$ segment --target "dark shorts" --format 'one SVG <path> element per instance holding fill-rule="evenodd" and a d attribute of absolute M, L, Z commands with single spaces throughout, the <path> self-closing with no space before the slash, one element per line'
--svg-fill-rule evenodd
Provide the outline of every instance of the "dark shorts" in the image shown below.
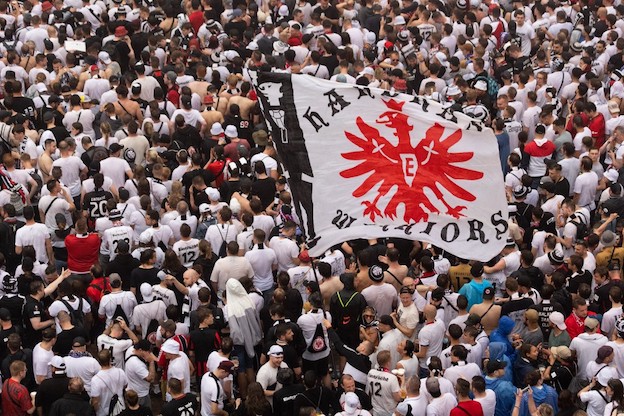
<path fill-rule="evenodd" d="M 248 356 L 245 350 L 245 347 L 241 345 L 234 345 L 233 348 L 232 355 L 238 357 L 238 371 L 243 372 L 249 369 L 253 369 L 254 367 L 253 361 L 252 357 Z"/>
<path fill-rule="evenodd" d="M 310 370 L 313 370 L 319 378 L 326 376 L 329 372 L 329 356 L 318 360 L 310 361 L 303 358 L 302 369 L 303 373 Z"/>

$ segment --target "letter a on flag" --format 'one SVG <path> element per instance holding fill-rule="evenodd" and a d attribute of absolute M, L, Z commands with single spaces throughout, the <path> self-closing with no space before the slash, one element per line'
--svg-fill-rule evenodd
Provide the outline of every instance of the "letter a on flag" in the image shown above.
<path fill-rule="evenodd" d="M 393 237 L 430 242 L 462 258 L 488 261 L 500 252 L 506 243 L 508 213 L 496 139 L 492 131 L 478 121 L 429 99 L 348 84 L 325 81 L 310 76 L 279 73 L 253 73 L 252 79 L 294 201 L 293 208 L 307 239 L 310 254 L 316 257 L 332 246 L 351 239 Z"/>

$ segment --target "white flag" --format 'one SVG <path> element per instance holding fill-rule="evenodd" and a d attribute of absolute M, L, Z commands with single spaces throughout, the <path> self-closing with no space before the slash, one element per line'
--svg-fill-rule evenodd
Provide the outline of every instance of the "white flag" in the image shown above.
<path fill-rule="evenodd" d="M 360 238 L 395 237 L 430 242 L 462 258 L 488 261 L 500 252 L 506 242 L 508 213 L 496 139 L 492 131 L 477 121 L 447 108 L 432 100 L 370 88 L 321 80 L 311 76 L 276 73 L 257 73 L 253 82 L 293 196 L 295 208 L 306 236 L 311 256 L 318 256 L 332 246 L 348 240 Z"/>

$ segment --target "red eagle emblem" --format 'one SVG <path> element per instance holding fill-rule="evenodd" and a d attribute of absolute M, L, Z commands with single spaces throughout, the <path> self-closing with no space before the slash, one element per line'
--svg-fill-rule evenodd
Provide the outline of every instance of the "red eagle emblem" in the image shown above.
<path fill-rule="evenodd" d="M 408 223 L 427 221 L 430 213 L 440 214 L 440 211 L 425 192 L 425 188 L 429 189 L 446 209 L 443 213 L 459 219 L 466 206 L 451 206 L 445 199 L 441 187 L 457 198 L 469 202 L 476 200 L 474 195 L 457 184 L 456 180 L 475 180 L 483 178 L 482 172 L 455 166 L 459 163 L 468 161 L 473 158 L 474 152 L 464 152 L 452 153 L 451 149 L 462 137 L 462 132 L 459 128 L 443 139 L 445 128 L 437 123 L 430 127 L 414 148 L 411 143 L 411 133 L 414 128 L 408 121 L 408 116 L 402 113 L 402 108 L 405 103 L 392 100 L 384 101 L 389 110 L 379 116 L 376 122 L 395 130 L 394 135 L 399 139 L 396 147 L 380 134 L 379 130 L 368 124 L 360 116 L 355 120 L 363 138 L 349 132 L 345 132 L 346 137 L 360 149 L 356 151 L 342 154 L 345 159 L 360 162 L 356 165 L 339 173 L 343 178 L 365 177 L 361 185 L 352 192 L 353 197 L 360 198 L 379 185 L 377 196 L 373 201 L 362 201 L 365 207 L 364 214 L 374 221 L 377 216 L 393 219 L 397 217 L 397 207 L 402 203 L 405 207 L 404 221 Z M 379 199 L 389 193 L 394 187 L 398 187 L 383 211 L 377 206 Z"/>

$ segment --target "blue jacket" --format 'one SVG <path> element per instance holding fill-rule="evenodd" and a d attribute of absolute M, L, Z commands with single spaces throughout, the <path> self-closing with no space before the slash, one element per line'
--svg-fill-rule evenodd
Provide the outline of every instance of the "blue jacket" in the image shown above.
<path fill-rule="evenodd" d="M 495 416 L 510 416 L 513 410 L 515 403 L 515 397 L 517 389 L 513 385 L 511 382 L 486 376 L 485 379 L 486 385 L 486 389 L 490 389 L 494 391 L 496 395 L 496 399 Z"/>
<path fill-rule="evenodd" d="M 556 390 L 552 387 L 547 385 L 543 385 L 542 388 L 538 388 L 535 386 L 531 387 L 533 393 L 533 397 L 536 407 L 544 403 L 548 404 L 553 407 L 554 414 L 558 414 L 558 396 Z M 520 407 L 520 416 L 530 416 L 528 405 L 528 396 L 526 392 L 523 395 Z"/>
<path fill-rule="evenodd" d="M 490 342 L 500 342 L 506 345 L 506 349 L 505 354 L 513 361 L 515 358 L 515 350 L 513 346 L 509 340 L 509 336 L 514 327 L 514 321 L 507 316 L 502 316 L 499 321 L 499 326 L 490 335 Z"/>
<path fill-rule="evenodd" d="M 489 352 L 490 360 L 497 360 L 506 362 L 505 375 L 500 379 L 513 383 L 513 366 L 512 362 L 509 357 L 505 354 L 507 346 L 505 343 L 499 342 L 490 342 L 489 347 Z"/>

